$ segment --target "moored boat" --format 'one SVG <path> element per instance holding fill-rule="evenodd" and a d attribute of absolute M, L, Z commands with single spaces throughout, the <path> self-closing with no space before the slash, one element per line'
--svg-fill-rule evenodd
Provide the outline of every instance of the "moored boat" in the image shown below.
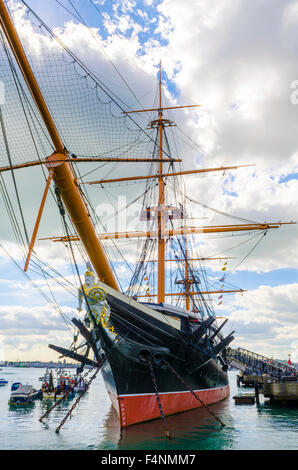
<path fill-rule="evenodd" d="M 68 398 L 74 398 L 74 391 L 72 390 L 75 384 L 71 376 L 64 373 L 64 371 L 60 371 L 57 376 L 55 380 L 56 380 L 56 386 L 54 383 L 54 379 L 51 371 L 48 376 L 48 381 L 44 382 L 41 389 L 42 393 L 42 399 L 59 399 L 67 395 Z"/>
<path fill-rule="evenodd" d="M 17 390 L 21 385 L 22 387 L 22 383 L 20 382 L 14 382 L 11 387 L 11 391 L 13 391 Z"/>
<path fill-rule="evenodd" d="M 32 385 L 21 385 L 21 386 L 16 389 L 17 390 L 12 391 L 9 402 L 10 405 L 19 405 L 32 403 L 36 399 L 41 397 L 41 393 L 40 390 L 36 390 Z"/>

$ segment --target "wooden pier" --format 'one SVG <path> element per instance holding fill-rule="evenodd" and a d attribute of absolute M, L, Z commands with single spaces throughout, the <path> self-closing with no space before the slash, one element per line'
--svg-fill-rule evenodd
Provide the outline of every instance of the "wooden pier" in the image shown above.
<path fill-rule="evenodd" d="M 260 386 L 262 386 L 262 385 L 270 380 L 270 375 L 266 374 L 257 375 L 253 374 L 246 374 L 242 372 L 240 372 L 240 373 L 237 377 L 237 385 L 240 386 L 241 384 L 246 387 L 253 387 L 256 383 Z"/>
<path fill-rule="evenodd" d="M 268 382 L 263 384 L 263 390 L 262 392 L 265 398 L 270 398 L 270 401 L 274 402 L 278 402 L 283 404 L 294 403 L 298 403 L 298 384 L 297 377 L 293 377 L 294 380 L 288 380 L 292 378 L 288 377 L 285 381 L 279 382 Z"/>

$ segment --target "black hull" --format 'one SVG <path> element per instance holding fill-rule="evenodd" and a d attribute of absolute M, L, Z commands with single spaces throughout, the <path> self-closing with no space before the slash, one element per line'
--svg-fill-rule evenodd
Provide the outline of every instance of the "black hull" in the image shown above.
<path fill-rule="evenodd" d="M 109 326 L 114 328 L 114 333 L 100 324 L 95 326 L 93 333 L 97 338 L 96 342 L 98 351 L 106 354 L 106 360 L 102 369 L 102 373 L 106 387 L 115 408 L 119 415 L 122 427 L 160 417 L 155 392 L 154 381 L 156 382 L 158 393 L 163 403 L 163 410 L 165 415 L 175 413 L 200 406 L 203 404 L 194 398 L 190 389 L 200 396 L 207 405 L 223 399 L 229 394 L 227 370 L 227 365 L 224 359 L 225 349 L 222 347 L 220 356 L 214 353 L 222 337 L 216 339 L 214 345 L 210 344 L 210 332 L 215 331 L 206 329 L 202 332 L 201 324 L 190 324 L 188 319 L 180 318 L 181 328 L 177 329 L 145 313 L 135 305 L 129 305 L 109 294 L 108 299 L 111 310 Z"/>

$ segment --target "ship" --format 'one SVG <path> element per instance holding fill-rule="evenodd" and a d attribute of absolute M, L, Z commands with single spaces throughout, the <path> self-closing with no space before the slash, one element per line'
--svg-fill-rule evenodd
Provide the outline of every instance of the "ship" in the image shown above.
<path fill-rule="evenodd" d="M 206 281 L 206 270 L 194 268 L 195 263 L 219 258 L 224 275 L 228 258 L 194 256 L 192 238 L 204 234 L 241 232 L 266 234 L 269 230 L 279 228 L 283 223 L 252 223 L 248 221 L 242 224 L 193 226 L 188 223 L 193 219 L 187 210 L 187 192 L 181 191 L 177 180 L 191 174 L 229 171 L 245 165 L 232 165 L 224 167 L 183 170 L 175 165 L 182 160 L 172 155 L 167 134 L 168 128 L 175 128 L 175 121 L 169 118 L 168 112 L 179 112 L 179 108 L 190 108 L 200 105 L 170 106 L 163 102 L 162 67 L 160 63 L 157 83 L 158 97 L 156 105 L 149 109 L 126 109 L 121 105 L 117 119 L 134 125 L 132 133 L 142 136 L 152 148 L 150 156 L 140 158 L 129 156 L 128 148 L 138 151 L 144 141 L 138 141 L 139 148 L 126 142 L 126 149 L 122 157 L 106 157 L 107 153 L 90 157 L 87 150 L 70 150 L 70 144 L 59 129 L 65 119 L 71 119 L 76 111 L 71 109 L 65 114 L 61 105 L 57 112 L 49 109 L 44 90 L 51 85 L 49 78 L 46 86 L 42 82 L 43 76 L 37 66 L 35 72 L 24 46 L 5 1 L 0 0 L 0 22 L 2 34 L 2 46 L 11 66 L 22 78 L 21 92 L 25 87 L 31 98 L 30 105 L 38 114 L 43 132 L 53 151 L 37 161 L 15 162 L 10 158 L 7 166 L 1 166 L 0 171 L 15 173 L 21 168 L 40 166 L 48 171 L 45 188 L 31 238 L 27 240 L 24 273 L 29 276 L 38 231 L 48 193 L 52 187 L 65 233 L 61 236 L 50 237 L 52 243 L 63 243 L 68 247 L 79 284 L 79 314 L 71 320 L 78 333 L 70 348 L 50 344 L 50 348 L 79 362 L 78 372 L 82 372 L 86 365 L 100 369 L 112 404 L 116 411 L 122 428 L 197 408 L 208 407 L 229 397 L 228 367 L 228 348 L 234 338 L 234 331 L 227 332 L 227 320 L 217 316 L 211 300 L 211 296 L 244 291 L 243 289 L 210 288 Z M 101 186 L 116 183 L 133 183 L 141 180 L 146 182 L 140 219 L 147 226 L 147 230 L 100 232 L 95 226 L 85 184 Z M 81 183 L 76 170 L 79 163 L 94 162 L 149 162 L 151 172 Z M 110 262 L 103 244 L 105 240 L 112 240 L 114 245 L 119 240 L 132 240 L 140 251 L 128 285 L 125 291 L 120 287 L 116 267 Z M 114 106 L 114 96 L 108 88 L 104 89 L 94 73 L 64 45 L 24 1 L 37 26 L 63 49 L 64 66 L 81 69 L 80 80 L 89 80 L 96 84 L 96 92 L 105 94 Z M 84 249 L 87 262 L 86 281 L 82 280 L 75 251 L 78 245 Z M 153 113 L 152 119 L 141 129 L 139 122 L 132 116 Z M 174 266 L 175 278 L 170 287 L 168 265 Z M 86 143 L 90 142 L 90 127 L 86 128 Z M 175 197 L 168 201 L 170 183 Z M 2 131 L 5 137 L 5 122 L 1 114 Z M 5 141 L 6 152 L 10 155 L 8 137 Z M 117 131 L 109 140 L 118 142 Z M 79 92 L 66 86 L 63 92 Z M 77 336 L 83 337 L 83 343 L 78 347 Z M 80 132 L 75 130 L 72 134 L 74 142 Z M 176 244 L 172 250 L 167 249 L 174 239 Z M 135 240 L 144 242 L 142 248 Z M 58 72 L 51 80 L 59 79 Z M 63 116 L 59 122 L 59 110 Z"/>

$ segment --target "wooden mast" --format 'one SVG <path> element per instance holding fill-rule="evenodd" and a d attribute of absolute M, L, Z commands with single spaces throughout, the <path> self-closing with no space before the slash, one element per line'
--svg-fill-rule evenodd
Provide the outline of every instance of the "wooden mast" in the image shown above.
<path fill-rule="evenodd" d="M 158 215 L 158 278 L 157 301 L 159 303 L 164 303 L 165 294 L 165 251 L 164 224 L 165 226 L 163 208 L 165 200 L 165 196 L 164 191 L 165 190 L 163 176 L 163 167 L 162 160 L 159 164 L 158 183 L 159 194 L 158 199 L 158 208 L 159 206 Z M 162 159 L 163 153 L 163 123 L 162 100 L 162 87 L 161 74 L 162 70 L 160 61 L 159 82 L 159 104 L 158 121 L 159 143 L 159 156 L 160 160 Z"/>
<path fill-rule="evenodd" d="M 55 151 L 51 156 L 47 158 L 47 166 L 49 170 L 53 170 L 53 176 L 55 183 L 60 189 L 62 199 L 66 208 L 84 246 L 88 256 L 97 274 L 102 281 L 115 289 L 119 290 L 118 284 L 102 246 L 98 238 L 87 207 L 82 196 L 70 163 L 66 161 L 68 156 L 55 124 L 44 99 L 23 48 L 19 37 L 9 13 L 5 4 L 5 0 L 0 0 L 0 24 L 28 87 L 51 138 Z"/>

